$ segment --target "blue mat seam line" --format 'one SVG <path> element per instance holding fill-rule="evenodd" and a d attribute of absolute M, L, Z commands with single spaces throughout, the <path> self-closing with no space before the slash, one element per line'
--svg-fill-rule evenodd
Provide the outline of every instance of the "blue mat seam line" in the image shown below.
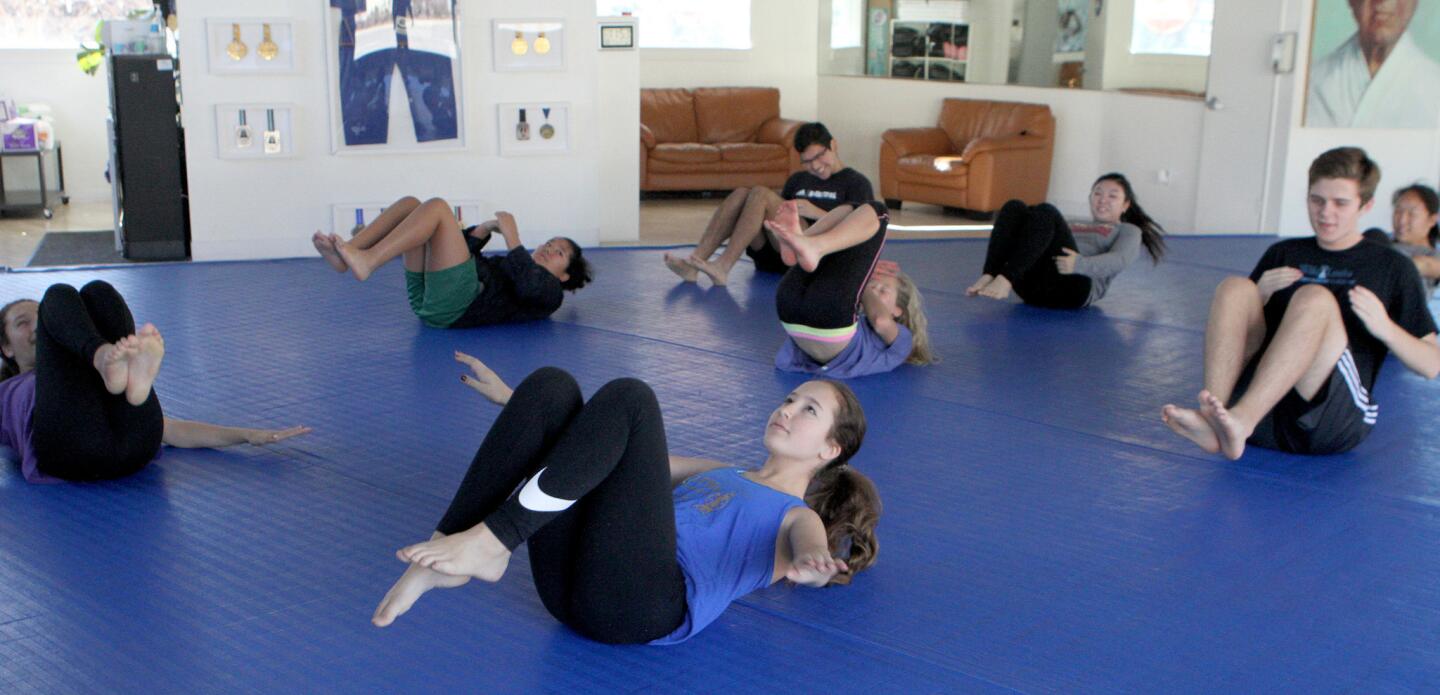
<path fill-rule="evenodd" d="M 1210 467 L 1221 466 L 1248 477 L 1265 480 L 1301 490 L 1329 494 L 1342 499 L 1381 501 L 1389 503 L 1409 503 L 1422 507 L 1426 511 L 1440 510 L 1440 501 L 1422 497 L 1381 495 L 1367 493 L 1351 497 L 1332 489 L 1274 471 L 1253 468 L 1235 461 L 1213 459 L 1207 456 L 1175 452 L 1139 443 L 1115 439 L 1085 431 L 1073 429 L 1008 413 L 989 410 L 958 401 L 952 401 L 933 396 L 918 397 L 994 416 L 1069 433 L 1119 446 L 1128 447 L 1189 461 L 1195 461 Z"/>
<path fill-rule="evenodd" d="M 614 335 L 619 335 L 668 346 L 682 348 L 720 357 L 753 364 L 766 364 L 767 362 L 759 361 L 744 357 L 685 344 L 663 339 L 623 332 L 582 323 L 576 323 L 570 321 L 551 319 L 557 323 Z"/>
<path fill-rule="evenodd" d="M 735 601 L 732 605 L 751 610 L 767 617 L 814 630 L 843 642 L 853 642 L 878 651 L 882 651 L 913 659 L 947 672 L 956 674 L 1016 693 L 1023 693 L 1023 691 L 968 672 L 962 668 L 933 661 L 917 653 L 907 652 L 885 644 L 818 623 L 812 623 L 796 619 L 778 611 L 768 610 L 743 598 Z"/>

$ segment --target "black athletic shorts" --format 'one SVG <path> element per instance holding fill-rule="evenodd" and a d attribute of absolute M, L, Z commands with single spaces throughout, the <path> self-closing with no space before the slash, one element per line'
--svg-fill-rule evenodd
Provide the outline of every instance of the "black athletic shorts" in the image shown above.
<path fill-rule="evenodd" d="M 1348 346 L 1325 383 L 1311 400 L 1306 400 L 1292 388 L 1258 424 L 1248 443 L 1260 447 L 1301 454 L 1320 455 L 1346 452 L 1361 443 L 1373 428 L 1378 412 L 1378 405 L 1371 402 L 1369 393 L 1360 378 Z M 1235 390 L 1236 400 L 1248 387 L 1260 358 L 1258 354 L 1244 370 Z"/>

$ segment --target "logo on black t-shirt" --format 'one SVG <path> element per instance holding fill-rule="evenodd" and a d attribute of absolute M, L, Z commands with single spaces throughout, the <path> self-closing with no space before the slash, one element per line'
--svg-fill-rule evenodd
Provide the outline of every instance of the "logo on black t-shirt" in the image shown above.
<path fill-rule="evenodd" d="M 795 197 L 800 198 L 804 198 L 812 200 L 817 199 L 838 200 L 838 193 L 834 191 L 802 189 L 796 192 Z"/>
<path fill-rule="evenodd" d="M 1297 268 L 1302 271 L 1303 276 L 1298 282 L 1302 284 L 1318 284 L 1330 286 L 1353 286 L 1357 283 L 1354 270 L 1346 268 L 1333 268 L 1328 265 L 1319 265 L 1300 263 Z"/>

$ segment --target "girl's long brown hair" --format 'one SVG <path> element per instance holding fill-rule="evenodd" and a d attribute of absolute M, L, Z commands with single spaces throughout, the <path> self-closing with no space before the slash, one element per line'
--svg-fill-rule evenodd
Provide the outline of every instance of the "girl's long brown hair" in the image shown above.
<path fill-rule="evenodd" d="M 879 546 L 875 530 L 882 512 L 882 506 L 878 491 L 871 480 L 848 465 L 848 461 L 860 448 L 866 429 L 866 419 L 858 399 L 845 384 L 823 379 L 836 393 L 839 404 L 830 435 L 842 452 L 819 471 L 804 501 L 820 516 L 826 530 L 829 549 L 833 555 L 846 560 L 848 571 L 838 574 L 830 580 L 831 585 L 850 583 L 853 575 L 873 565 L 878 554 Z"/>

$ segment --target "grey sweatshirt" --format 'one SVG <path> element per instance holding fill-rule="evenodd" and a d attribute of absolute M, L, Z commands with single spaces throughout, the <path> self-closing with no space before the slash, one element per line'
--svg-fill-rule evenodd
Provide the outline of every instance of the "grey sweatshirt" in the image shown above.
<path fill-rule="evenodd" d="M 1076 260 L 1075 273 L 1084 275 L 1093 279 L 1087 305 L 1092 304 L 1104 296 L 1112 279 L 1136 260 L 1140 251 L 1142 236 L 1141 230 L 1130 222 L 1100 223 L 1091 220 L 1083 221 L 1073 220 L 1069 222 L 1077 246 L 1076 251 L 1082 256 Z"/>

